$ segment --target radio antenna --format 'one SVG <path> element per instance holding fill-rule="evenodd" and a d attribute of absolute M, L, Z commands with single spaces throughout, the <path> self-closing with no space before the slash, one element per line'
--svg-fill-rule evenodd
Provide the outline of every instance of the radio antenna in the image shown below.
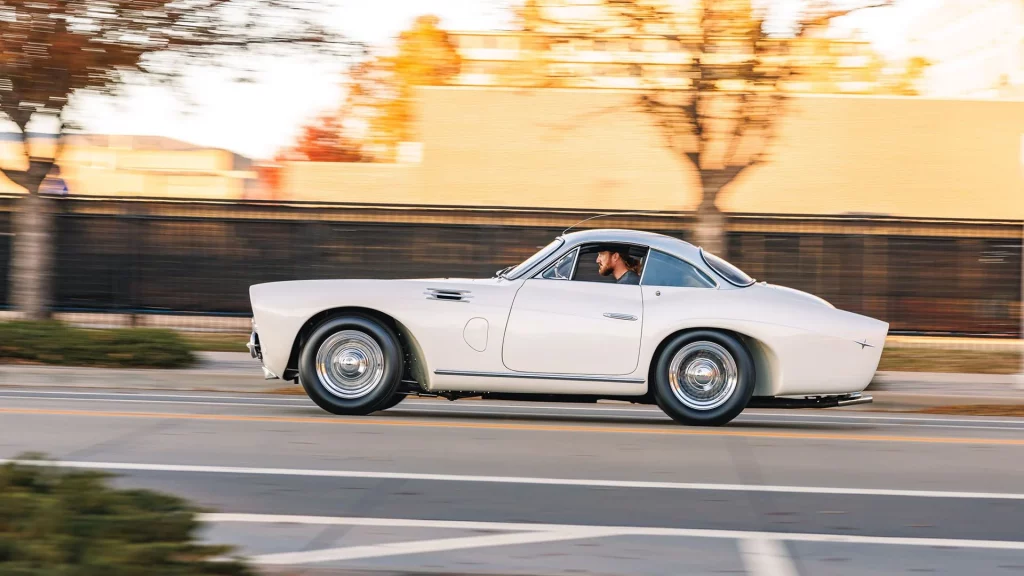
<path fill-rule="evenodd" d="M 659 215 L 664 213 L 655 211 L 656 212 L 630 212 L 608 213 L 597 214 L 597 215 L 587 218 L 576 223 L 565 229 L 562 233 L 564 235 L 574 228 L 586 222 L 599 218 L 611 216 L 645 215 Z"/>

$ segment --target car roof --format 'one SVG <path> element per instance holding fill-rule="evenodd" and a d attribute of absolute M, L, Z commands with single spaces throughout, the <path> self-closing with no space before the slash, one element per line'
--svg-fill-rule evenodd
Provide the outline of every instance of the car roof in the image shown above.
<path fill-rule="evenodd" d="M 699 258 L 700 248 L 683 240 L 662 234 L 651 232 L 623 229 L 588 229 L 569 233 L 562 236 L 567 244 L 574 245 L 593 242 L 601 242 L 635 244 L 648 246 L 670 254 L 690 259 Z"/>

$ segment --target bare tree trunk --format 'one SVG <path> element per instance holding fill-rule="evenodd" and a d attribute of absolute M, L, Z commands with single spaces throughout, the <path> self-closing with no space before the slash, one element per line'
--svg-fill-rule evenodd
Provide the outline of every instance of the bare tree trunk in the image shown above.
<path fill-rule="evenodd" d="M 53 266 L 54 217 L 51 199 L 40 196 L 36 190 L 20 199 L 14 217 L 14 235 L 10 272 L 10 285 L 11 303 L 24 319 L 33 320 L 49 319 L 50 313 Z"/>
<path fill-rule="evenodd" d="M 718 208 L 716 204 L 718 192 L 723 185 L 715 178 L 701 175 L 703 192 L 702 199 L 696 214 L 695 243 L 706 251 L 714 254 L 722 258 L 728 258 L 726 238 L 725 216 Z"/>

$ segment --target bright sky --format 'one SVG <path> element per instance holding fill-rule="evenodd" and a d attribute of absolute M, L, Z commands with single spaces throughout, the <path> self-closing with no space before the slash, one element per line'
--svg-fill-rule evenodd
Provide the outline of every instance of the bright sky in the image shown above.
<path fill-rule="evenodd" d="M 271 157 L 279 147 L 289 144 L 304 121 L 340 103 L 342 62 L 318 66 L 281 61 L 268 68 L 256 84 L 237 83 L 209 71 L 193 83 L 196 105 L 189 108 L 168 92 L 157 89 L 131 89 L 127 98 L 86 98 L 78 102 L 79 122 L 88 132 L 166 136 L 206 146 L 222 147 L 255 158 Z M 441 17 L 444 28 L 459 30 L 475 30 L 508 27 L 508 0 L 335 0 L 340 3 L 335 24 L 350 37 L 377 45 L 386 45 L 418 15 L 432 13 Z M 859 29 L 885 53 L 899 57 L 905 49 L 906 26 L 925 6 L 938 0 L 897 0 L 897 7 L 871 10 L 845 19 L 844 25 Z M 774 3 L 779 14 L 791 17 L 798 13 L 803 0 L 760 0 Z"/>

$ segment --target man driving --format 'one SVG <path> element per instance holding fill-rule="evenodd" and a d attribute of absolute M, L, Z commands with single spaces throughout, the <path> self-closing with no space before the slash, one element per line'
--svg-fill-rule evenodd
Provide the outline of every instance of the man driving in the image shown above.
<path fill-rule="evenodd" d="M 614 275 L 617 284 L 629 284 L 636 285 L 640 284 L 640 276 L 636 271 L 639 261 L 628 254 L 628 247 L 619 245 L 602 245 L 599 249 L 596 261 L 599 274 L 603 276 Z"/>

